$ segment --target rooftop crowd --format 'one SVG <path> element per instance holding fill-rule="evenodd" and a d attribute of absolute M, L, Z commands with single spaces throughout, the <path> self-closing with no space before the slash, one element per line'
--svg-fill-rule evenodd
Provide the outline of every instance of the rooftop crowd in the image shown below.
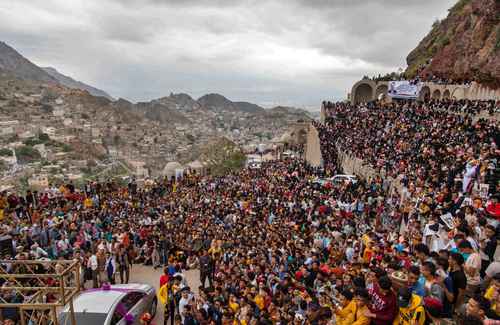
<path fill-rule="evenodd" d="M 383 104 L 374 102 L 367 104 L 325 103 L 327 118 L 325 123 L 313 123 L 319 132 L 324 168 L 314 168 L 295 158 L 263 163 L 259 169 L 246 169 L 221 177 L 191 175 L 177 181 L 159 180 L 149 187 L 139 187 L 132 181 L 126 187 L 113 183 L 90 183 L 80 190 L 70 183 L 51 187 L 40 192 L 2 193 L 0 199 L 1 235 L 12 236 L 11 248 L 4 253 L 6 259 L 80 259 L 85 287 L 97 287 L 106 282 L 128 282 L 131 269 L 138 263 L 164 268 L 159 296 L 165 305 L 165 324 L 337 324 L 341 325 L 438 324 L 455 321 L 459 324 L 496 324 L 500 318 L 500 254 L 497 250 L 498 221 L 500 217 L 498 149 L 498 124 L 492 120 L 474 120 L 470 114 L 496 103 L 468 103 L 474 110 L 462 109 L 456 102 L 403 103 Z M 382 176 L 341 183 L 329 182 L 328 177 L 343 172 L 338 158 L 339 150 L 362 159 L 380 173 L 400 182 L 402 191 L 392 191 Z M 182 275 L 182 270 L 199 268 L 201 285 L 196 296 Z M 18 315 L 10 309 L 2 309 L 3 319 L 18 320 Z M 19 297 L 4 296 L 12 300 Z"/>

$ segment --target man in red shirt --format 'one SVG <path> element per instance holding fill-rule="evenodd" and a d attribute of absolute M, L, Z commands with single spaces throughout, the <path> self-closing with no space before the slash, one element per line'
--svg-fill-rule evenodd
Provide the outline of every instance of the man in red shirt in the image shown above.
<path fill-rule="evenodd" d="M 499 200 L 500 195 L 498 194 L 496 194 L 496 195 L 492 197 L 490 202 L 487 205 L 486 210 L 490 216 L 498 220 L 500 220 L 500 203 L 498 202 Z"/>
<path fill-rule="evenodd" d="M 164 284 L 168 283 L 169 279 L 169 277 L 168 268 L 164 268 L 164 274 L 161 275 L 159 280 L 160 282 L 160 289 Z"/>
<path fill-rule="evenodd" d="M 373 285 L 373 287 L 368 290 L 372 299 L 372 302 L 370 306 L 370 310 L 364 315 L 372 319 L 372 324 L 377 325 L 382 325 L 391 324 L 396 316 L 397 312 L 396 297 L 394 293 L 391 289 L 392 285 L 391 280 L 386 276 L 382 276 Z"/>

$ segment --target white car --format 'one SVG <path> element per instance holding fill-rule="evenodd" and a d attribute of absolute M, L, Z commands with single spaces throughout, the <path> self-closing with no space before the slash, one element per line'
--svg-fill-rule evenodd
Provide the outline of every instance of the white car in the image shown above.
<path fill-rule="evenodd" d="M 345 182 L 349 182 L 353 184 L 356 184 L 358 181 L 357 177 L 355 175 L 351 175 L 340 174 L 336 175 L 332 178 L 331 179 L 332 183 L 336 185 Z"/>
<path fill-rule="evenodd" d="M 253 161 L 248 164 L 248 168 L 253 169 L 260 169 L 261 167 L 261 162 L 259 161 Z"/>
<path fill-rule="evenodd" d="M 318 178 L 313 181 L 313 182 L 318 184 L 323 185 L 327 183 L 331 183 L 335 185 L 338 185 L 344 182 L 349 182 L 355 185 L 358 181 L 357 177 L 354 175 L 348 175 L 340 174 L 338 175 L 333 176 L 335 177 L 327 178 Z"/>
<path fill-rule="evenodd" d="M 157 300 L 155 288 L 146 284 L 123 284 L 119 285 L 111 285 L 108 290 L 104 289 L 91 289 L 83 292 L 73 300 L 76 324 L 89 325 L 127 325 L 131 323 L 126 322 L 125 315 L 129 314 L 135 319 L 131 324 L 140 324 L 140 318 L 144 313 L 149 312 L 153 318 L 157 308 Z M 58 315 L 59 324 L 64 325 L 72 325 L 69 305 Z"/>

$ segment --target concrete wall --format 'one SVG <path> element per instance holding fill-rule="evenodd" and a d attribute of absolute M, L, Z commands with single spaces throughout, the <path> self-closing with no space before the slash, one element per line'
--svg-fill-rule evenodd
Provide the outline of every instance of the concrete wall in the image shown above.
<path fill-rule="evenodd" d="M 379 176 L 383 179 L 387 186 L 389 193 L 393 193 L 395 191 L 401 194 L 403 187 L 401 184 L 400 179 L 396 179 L 390 176 L 386 176 L 385 172 L 380 172 L 368 165 L 361 159 L 351 156 L 337 147 L 338 162 L 342 168 L 343 172 L 346 174 L 351 174 L 356 175 L 368 181 Z"/>
<path fill-rule="evenodd" d="M 388 188 L 391 193 L 395 191 L 401 194 L 402 192 L 402 186 L 399 179 L 395 179 L 379 172 L 370 166 L 364 163 L 362 159 L 356 158 L 349 155 L 338 147 L 337 148 L 338 162 L 345 174 L 354 174 L 368 181 L 378 176 L 382 177 Z M 305 152 L 305 159 L 311 166 L 318 167 L 323 165 L 323 158 L 321 152 L 319 136 L 318 132 L 315 127 L 311 124 L 308 131 Z"/>
<path fill-rule="evenodd" d="M 318 167 L 322 166 L 323 160 L 321 153 L 320 143 L 318 131 L 316 129 L 312 124 L 310 124 L 307 135 L 307 139 L 305 151 L 305 159 L 311 166 Z"/>

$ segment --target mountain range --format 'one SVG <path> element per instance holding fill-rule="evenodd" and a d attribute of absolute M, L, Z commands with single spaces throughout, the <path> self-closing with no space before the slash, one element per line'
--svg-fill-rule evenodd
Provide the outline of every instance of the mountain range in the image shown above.
<path fill-rule="evenodd" d="M 114 100 L 109 94 L 104 91 L 76 80 L 59 72 L 55 68 L 49 67 L 42 67 L 43 70 L 58 81 L 61 84 L 69 88 L 76 89 L 84 90 L 88 91 L 91 95 L 96 96 L 104 97 L 109 99 Z"/>
<path fill-rule="evenodd" d="M 182 115 L 181 111 L 190 111 L 200 109 L 204 109 L 216 112 L 235 112 L 253 114 L 289 114 L 296 115 L 300 118 L 308 118 L 308 112 L 304 110 L 288 107 L 285 112 L 281 107 L 270 109 L 265 109 L 258 105 L 249 102 L 237 101 L 234 102 L 219 94 L 212 93 L 202 96 L 196 100 L 187 94 L 179 93 L 145 102 L 141 102 L 134 104 L 122 98 L 110 104 L 115 107 L 124 109 L 130 112 L 136 113 L 150 119 L 157 119 L 162 122 L 173 119 L 177 121 L 186 122 Z M 39 67 L 20 54 L 13 48 L 4 42 L 0 42 L 0 72 L 6 72 L 16 78 L 48 84 L 59 85 L 69 88 L 83 90 L 96 97 L 103 97 L 112 102 L 115 100 L 108 94 L 104 91 L 65 75 L 52 67 Z"/>
<path fill-rule="evenodd" d="M 189 95 L 184 93 L 175 94 L 171 93 L 168 97 L 164 97 L 147 102 L 139 102 L 135 104 L 122 98 L 109 104 L 119 111 L 131 113 L 141 118 L 145 118 L 158 121 L 163 124 L 174 123 L 189 123 L 190 121 L 185 115 L 198 111 L 204 114 L 210 111 L 217 113 L 229 113 L 248 114 L 252 116 L 264 116 L 268 118 L 272 118 L 295 117 L 295 119 L 310 119 L 309 112 L 298 108 L 280 106 L 269 109 L 265 109 L 255 104 L 244 102 L 234 102 L 219 94 L 208 94 L 203 96 L 196 100 Z"/>

